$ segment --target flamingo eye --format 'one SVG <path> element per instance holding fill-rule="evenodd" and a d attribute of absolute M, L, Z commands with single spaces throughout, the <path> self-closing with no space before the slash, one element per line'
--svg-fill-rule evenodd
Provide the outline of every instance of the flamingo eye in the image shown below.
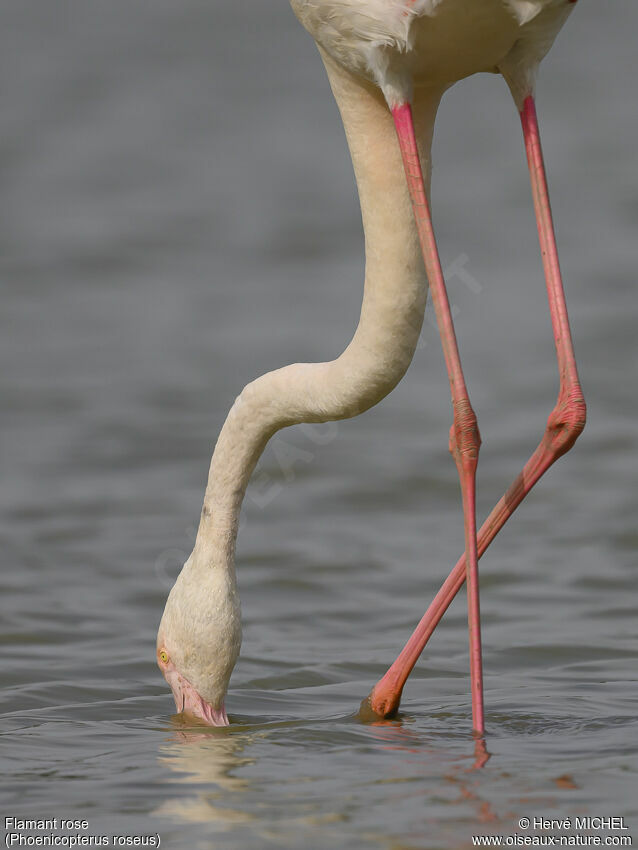
<path fill-rule="evenodd" d="M 164 650 L 162 648 L 159 653 L 159 658 L 163 663 L 167 663 L 169 659 L 168 653 Z"/>

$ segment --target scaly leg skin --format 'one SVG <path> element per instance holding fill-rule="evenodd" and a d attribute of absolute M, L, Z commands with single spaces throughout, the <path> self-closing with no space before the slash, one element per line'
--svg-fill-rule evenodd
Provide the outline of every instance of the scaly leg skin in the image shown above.
<path fill-rule="evenodd" d="M 475 498 L 476 476 L 480 438 L 475 414 L 471 406 L 464 378 L 443 274 L 436 244 L 417 146 L 410 104 L 404 103 L 392 109 L 415 219 L 443 348 L 451 389 L 454 417 L 450 432 L 449 447 L 456 463 L 461 485 L 465 534 L 465 560 L 467 564 L 469 637 L 473 727 L 476 733 L 483 734 L 484 724 L 482 669 Z"/>
<path fill-rule="evenodd" d="M 557 251 L 534 99 L 530 94 L 524 102 L 521 117 L 542 255 L 559 370 L 560 385 L 557 403 L 549 417 L 542 440 L 522 471 L 489 515 L 478 534 L 478 557 L 481 557 L 499 531 L 540 478 L 558 458 L 570 450 L 585 426 L 586 408 L 577 372 Z M 435 628 L 466 579 L 466 557 L 463 556 L 449 575 L 402 651 L 383 678 L 376 684 L 367 700 L 374 714 L 387 717 L 392 716 L 398 711 L 403 686 Z"/>

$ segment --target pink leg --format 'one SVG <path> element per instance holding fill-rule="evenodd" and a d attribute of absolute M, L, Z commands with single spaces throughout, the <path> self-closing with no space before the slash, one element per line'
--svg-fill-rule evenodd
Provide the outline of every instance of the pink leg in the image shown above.
<path fill-rule="evenodd" d="M 454 416 L 450 434 L 449 447 L 456 463 L 461 485 L 465 533 L 465 561 L 467 565 L 468 595 L 468 610 L 473 727 L 477 733 L 484 733 L 484 724 L 477 543 L 476 532 L 475 485 L 480 438 L 475 414 L 471 406 L 464 378 L 444 279 L 438 254 L 416 141 L 410 104 L 402 104 L 392 110 L 417 227 L 450 382 Z"/>
<path fill-rule="evenodd" d="M 541 442 L 519 475 L 492 511 L 480 530 L 478 537 L 478 556 L 481 557 L 498 532 L 539 479 L 554 462 L 571 448 L 584 428 L 586 417 L 586 408 L 577 372 L 557 251 L 534 99 L 531 95 L 525 101 L 521 116 L 546 281 L 560 377 L 558 400 L 550 416 Z M 391 716 L 399 707 L 402 690 L 409 675 L 432 633 L 466 578 L 465 555 L 459 561 L 448 577 L 400 654 L 383 678 L 374 687 L 369 698 L 373 711 L 382 716 Z"/>

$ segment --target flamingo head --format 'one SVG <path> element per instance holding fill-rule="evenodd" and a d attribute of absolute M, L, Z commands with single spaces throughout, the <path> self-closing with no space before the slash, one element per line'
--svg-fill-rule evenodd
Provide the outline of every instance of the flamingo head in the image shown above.
<path fill-rule="evenodd" d="M 241 627 L 239 601 L 234 581 L 234 574 L 216 567 L 198 567 L 191 558 L 185 565 L 169 595 L 158 631 L 156 653 L 157 663 L 172 691 L 177 711 L 196 717 L 213 726 L 226 726 L 228 722 L 224 703 L 230 677 L 239 653 L 241 641 Z"/>

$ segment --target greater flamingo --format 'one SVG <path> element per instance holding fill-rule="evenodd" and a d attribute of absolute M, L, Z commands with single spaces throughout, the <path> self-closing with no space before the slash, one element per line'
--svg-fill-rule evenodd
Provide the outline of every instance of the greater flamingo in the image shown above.
<path fill-rule="evenodd" d="M 168 598 L 157 637 L 157 661 L 172 690 L 178 711 L 187 711 L 213 725 L 228 724 L 224 701 L 230 676 L 240 650 L 241 628 L 234 559 L 239 513 L 247 482 L 268 440 L 279 429 L 296 423 L 329 421 L 355 416 L 379 402 L 402 378 L 414 354 L 421 327 L 429 282 L 450 382 L 453 410 L 449 444 L 460 478 L 465 529 L 465 551 L 399 656 L 363 703 L 379 717 L 396 713 L 405 681 L 446 608 L 467 578 L 473 729 L 480 735 L 484 730 L 478 560 L 505 522 L 551 464 L 571 448 L 584 426 L 586 413 L 574 356 L 557 253 L 535 108 L 536 70 L 574 6 L 575 0 L 290 0 L 295 13 L 317 43 L 344 123 L 359 192 L 366 244 L 365 286 L 360 321 L 350 345 L 334 362 L 292 365 L 264 375 L 246 386 L 230 410 L 215 446 L 196 543 Z M 480 438 L 461 367 L 452 318 L 432 226 L 428 196 L 430 148 L 436 111 L 443 93 L 458 80 L 483 70 L 503 74 L 520 112 L 529 167 L 559 369 L 560 392 L 538 448 L 476 535 L 475 480 Z"/>

